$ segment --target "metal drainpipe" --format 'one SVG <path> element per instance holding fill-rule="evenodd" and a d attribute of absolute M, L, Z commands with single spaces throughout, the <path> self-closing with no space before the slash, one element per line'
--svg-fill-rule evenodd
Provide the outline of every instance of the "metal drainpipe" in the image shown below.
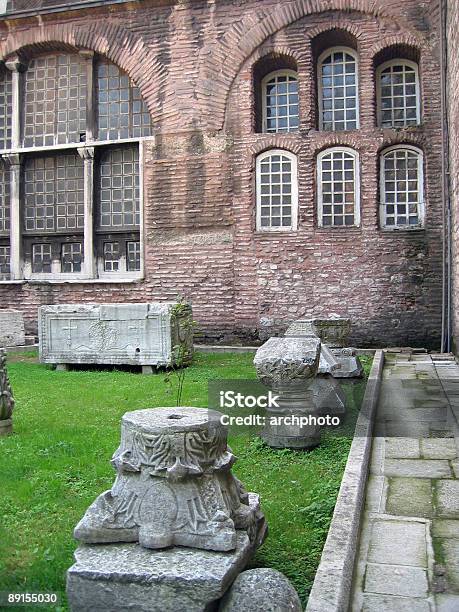
<path fill-rule="evenodd" d="M 451 308 L 452 286 L 451 227 L 451 210 L 449 174 L 449 130 L 447 108 L 447 77 L 448 61 L 446 41 L 447 23 L 447 11 L 446 0 L 440 0 L 441 64 L 441 72 L 440 76 L 441 84 L 442 139 L 442 198 L 443 220 L 442 238 L 443 248 L 443 270 L 442 293 L 442 323 L 441 352 L 451 352 Z"/>

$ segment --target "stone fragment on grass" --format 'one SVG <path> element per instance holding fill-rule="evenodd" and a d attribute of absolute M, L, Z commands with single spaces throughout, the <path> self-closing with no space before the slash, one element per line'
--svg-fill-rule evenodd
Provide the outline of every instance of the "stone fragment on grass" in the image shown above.
<path fill-rule="evenodd" d="M 12 418 L 14 406 L 13 392 L 12 391 L 8 376 L 6 364 L 6 354 L 4 350 L 0 348 L 0 437 L 11 434 L 13 430 Z"/>
<path fill-rule="evenodd" d="M 302 612 L 302 607 L 298 595 L 291 583 L 283 574 L 276 570 L 268 568 L 259 568 L 242 572 L 236 579 L 231 587 L 227 592 L 220 603 L 219 612 Z"/>

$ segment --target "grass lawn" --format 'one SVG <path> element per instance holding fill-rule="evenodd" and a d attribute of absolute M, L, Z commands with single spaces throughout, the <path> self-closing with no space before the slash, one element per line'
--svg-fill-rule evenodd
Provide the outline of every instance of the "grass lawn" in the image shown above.
<path fill-rule="evenodd" d="M 13 436 L 0 439 L 0 517 L 0 591 L 31 592 L 59 592 L 63 598 L 61 607 L 39 609 L 66 610 L 65 589 L 65 572 L 72 563 L 76 543 L 72 537 L 72 529 L 98 494 L 111 487 L 115 475 L 109 461 L 119 442 L 121 417 L 126 411 L 151 407 L 175 405 L 174 398 L 164 381 L 164 373 L 146 377 L 129 371 L 105 370 L 78 370 L 58 372 L 37 363 L 36 354 L 32 352 L 10 356 L 9 373 L 16 401 Z M 229 442 L 238 459 L 234 471 L 248 489 L 259 493 L 270 530 L 269 537 L 252 562 L 252 566 L 274 567 L 289 576 L 305 603 L 317 568 L 352 439 L 352 425 L 345 437 L 326 437 L 320 447 L 311 452 L 275 451 L 266 447 L 256 438 L 233 437 Z M 182 404 L 203 407 L 207 406 L 207 383 L 208 379 L 255 378 L 252 354 L 198 354 L 187 372 Z M 350 420 L 354 423 L 365 384 L 348 383 L 345 390 L 351 401 Z M 367 373 L 372 361 L 365 357 L 364 363 Z"/>

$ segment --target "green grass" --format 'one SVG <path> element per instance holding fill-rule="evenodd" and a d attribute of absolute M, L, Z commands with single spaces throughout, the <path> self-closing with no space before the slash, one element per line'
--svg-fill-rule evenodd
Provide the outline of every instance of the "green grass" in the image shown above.
<path fill-rule="evenodd" d="M 115 475 L 109 461 L 119 442 L 121 416 L 127 411 L 141 408 L 174 405 L 174 397 L 164 382 L 164 373 L 146 377 L 130 371 L 89 369 L 58 372 L 37 363 L 34 351 L 15 355 L 10 359 L 9 373 L 16 400 L 13 436 L 0 439 L 0 517 L 0 591 L 60 592 L 65 611 L 65 572 L 71 564 L 76 543 L 72 537 L 72 529 L 98 494 L 111 487 Z M 311 452 L 275 451 L 265 447 L 257 438 L 233 437 L 229 441 L 239 459 L 233 470 L 248 489 L 259 493 L 270 531 L 269 537 L 252 562 L 252 566 L 269 566 L 284 572 L 292 581 L 305 602 L 320 558 L 352 438 L 352 431 L 364 385 L 347 384 L 346 391 L 351 402 L 349 431 L 345 437 L 325 437 L 320 447 Z M 197 354 L 194 363 L 187 372 L 182 404 L 205 407 L 207 403 L 207 380 L 212 379 L 255 378 L 251 354 Z M 365 359 L 367 372 L 372 360 Z"/>

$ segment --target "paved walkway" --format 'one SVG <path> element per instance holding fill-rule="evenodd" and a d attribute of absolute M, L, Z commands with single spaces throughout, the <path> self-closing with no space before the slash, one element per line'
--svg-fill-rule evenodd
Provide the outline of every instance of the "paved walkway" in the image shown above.
<path fill-rule="evenodd" d="M 386 357 L 377 420 L 377 435 L 374 439 L 363 526 L 355 574 L 351 611 L 371 612 L 459 612 L 459 460 L 452 428 L 451 410 L 459 412 L 459 367 L 451 357 L 389 353 Z"/>

